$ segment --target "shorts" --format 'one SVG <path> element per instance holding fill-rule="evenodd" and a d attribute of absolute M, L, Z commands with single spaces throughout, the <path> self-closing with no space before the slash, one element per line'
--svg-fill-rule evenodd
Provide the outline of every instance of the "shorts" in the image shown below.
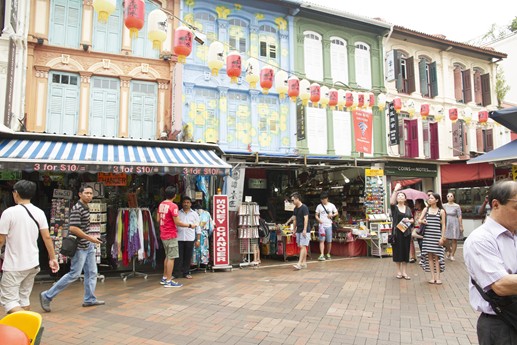
<path fill-rule="evenodd" d="M 319 242 L 324 242 L 331 243 L 332 241 L 332 225 L 326 225 L 320 224 L 318 228 L 319 231 L 324 231 L 325 235 L 326 236 L 320 236 L 320 234 L 321 232 L 318 233 L 318 238 Z"/>
<path fill-rule="evenodd" d="M 7 312 L 16 307 L 26 307 L 30 306 L 30 296 L 33 288 L 35 276 L 40 272 L 40 266 L 35 266 L 37 267 L 22 271 L 4 271 L 2 277 L 0 284 L 0 302 L 4 307 L 6 312 Z"/>
<path fill-rule="evenodd" d="M 165 255 L 167 259 L 174 259 L 179 257 L 179 249 L 178 242 L 177 238 L 173 238 L 175 239 L 162 240 L 165 252 Z"/>
<path fill-rule="evenodd" d="M 307 246 L 309 245 L 310 241 L 310 235 L 308 232 L 304 238 L 302 233 L 296 233 L 296 242 L 298 245 L 298 247 Z"/>

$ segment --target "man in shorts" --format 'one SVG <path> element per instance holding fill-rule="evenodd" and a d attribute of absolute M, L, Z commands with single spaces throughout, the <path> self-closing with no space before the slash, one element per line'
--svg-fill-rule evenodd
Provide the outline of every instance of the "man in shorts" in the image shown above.
<path fill-rule="evenodd" d="M 290 196 L 295 206 L 293 213 L 293 227 L 296 231 L 296 238 L 298 246 L 300 249 L 299 258 L 299 262 L 293 266 L 296 270 L 300 270 L 307 267 L 306 261 L 307 253 L 307 248 L 309 245 L 310 239 L 310 235 L 308 232 L 309 223 L 308 219 L 309 215 L 309 210 L 307 206 L 302 203 L 301 197 L 299 193 L 294 193 Z"/>
<path fill-rule="evenodd" d="M 13 187 L 13 197 L 16 205 L 5 210 L 0 219 L 0 249 L 6 244 L 5 257 L 3 267 L 3 274 L 0 284 L 0 300 L 7 314 L 23 310 L 30 310 L 30 302 L 29 298 L 33 287 L 35 277 L 40 270 L 39 263 L 38 235 L 40 233 L 48 253 L 50 267 L 53 273 L 59 271 L 59 265 L 56 259 L 52 240 L 49 233 L 47 220 L 43 211 L 32 204 L 30 200 L 36 194 L 36 183 L 25 180 L 20 180 Z"/>
<path fill-rule="evenodd" d="M 174 260 L 179 257 L 178 235 L 177 226 L 190 228 L 194 228 L 199 224 L 191 224 L 182 222 L 179 218 L 179 213 L 178 206 L 173 201 L 176 196 L 176 187 L 170 186 L 165 189 L 165 200 L 161 202 L 158 209 L 158 213 L 160 225 L 160 236 L 165 250 L 164 271 L 163 276 L 160 282 L 165 288 L 178 287 L 182 287 L 183 285 L 173 280 L 172 272 L 174 267 Z"/>

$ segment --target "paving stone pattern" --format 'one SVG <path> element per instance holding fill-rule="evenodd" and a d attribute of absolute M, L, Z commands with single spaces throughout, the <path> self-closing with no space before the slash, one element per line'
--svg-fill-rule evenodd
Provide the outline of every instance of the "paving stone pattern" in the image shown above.
<path fill-rule="evenodd" d="M 356 344 L 360 345 L 389 344 L 478 344 L 475 328 L 477 316 L 468 303 L 468 276 L 459 250 L 455 262 L 447 261 L 442 286 L 428 284 L 429 274 L 422 271 L 417 264 L 409 264 L 410 281 L 395 279 L 395 266 L 390 258 L 346 258 L 323 262 L 313 261 L 308 263 L 308 269 L 293 271 L 292 265 L 277 261 L 267 261 L 275 265 L 257 268 L 235 269 L 231 272 L 195 273 L 192 280 L 181 279 L 183 288 L 164 288 L 159 284 L 160 274 L 150 275 L 148 279 L 130 278 L 125 282 L 118 278 L 109 278 L 97 285 L 98 298 L 107 301 L 105 306 L 81 308 L 83 291 L 82 282 L 76 282 L 51 302 L 52 313 L 43 313 L 45 330 L 42 344 L 53 345 L 86 344 L 238 344 Z M 52 283 L 40 283 L 35 285 L 31 301 L 34 311 L 41 312 L 38 298 L 39 292 L 49 288 Z"/>

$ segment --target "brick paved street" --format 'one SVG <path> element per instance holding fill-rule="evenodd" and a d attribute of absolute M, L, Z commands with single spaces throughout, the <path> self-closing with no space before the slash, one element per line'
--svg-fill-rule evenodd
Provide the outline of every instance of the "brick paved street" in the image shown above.
<path fill-rule="evenodd" d="M 196 273 L 193 280 L 180 280 L 186 285 L 179 289 L 166 289 L 159 285 L 160 275 L 150 275 L 148 280 L 133 277 L 124 282 L 119 278 L 110 278 L 97 286 L 97 298 L 106 300 L 106 307 L 82 308 L 82 284 L 77 282 L 51 302 L 52 312 L 43 314 L 45 331 L 42 343 L 47 345 L 76 344 L 315 344 L 477 344 L 475 329 L 477 315 L 468 304 L 467 275 L 460 251 L 455 262 L 448 261 L 442 286 L 428 285 L 429 275 L 424 273 L 417 264 L 410 264 L 409 271 L 412 281 L 395 279 L 395 267 L 390 258 L 365 258 L 337 259 L 325 262 L 310 262 L 307 270 L 293 271 L 291 264 L 285 265 L 279 261 L 269 261 L 274 267 L 235 269 L 231 272 Z M 33 310 L 41 312 L 38 297 L 39 292 L 50 287 L 50 283 L 36 283 L 32 298 Z"/>

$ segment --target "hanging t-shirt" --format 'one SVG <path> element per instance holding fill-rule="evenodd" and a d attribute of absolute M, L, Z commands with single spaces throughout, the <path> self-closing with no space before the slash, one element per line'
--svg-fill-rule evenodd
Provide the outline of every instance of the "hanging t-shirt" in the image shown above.
<path fill-rule="evenodd" d="M 160 217 L 160 238 L 163 240 L 167 240 L 177 238 L 177 229 L 176 225 L 174 221 L 174 217 L 177 217 L 179 213 L 178 211 L 178 207 L 173 201 L 165 200 L 160 203 L 158 210 Z"/>

